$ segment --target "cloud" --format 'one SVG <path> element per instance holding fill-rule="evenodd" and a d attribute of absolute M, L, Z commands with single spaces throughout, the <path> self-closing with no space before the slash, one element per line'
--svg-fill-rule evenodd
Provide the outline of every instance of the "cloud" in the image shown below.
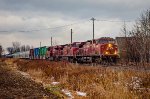
<path fill-rule="evenodd" d="M 104 0 L 106 1 L 98 0 L 1 0 L 0 7 L 1 10 L 9 11 L 13 12 L 17 12 L 21 13 L 23 11 L 34 12 L 38 12 L 43 14 L 47 13 L 51 13 L 55 12 L 63 14 L 67 14 L 69 16 L 84 17 L 85 19 L 86 15 L 88 17 L 94 16 L 111 17 L 123 17 L 124 15 L 128 16 L 127 15 L 130 17 L 135 15 L 133 14 L 137 14 L 139 10 L 142 10 L 149 7 L 150 3 L 150 1 L 148 0 L 144 0 L 144 3 L 143 0 L 124 0 L 126 1 L 118 0 Z"/>

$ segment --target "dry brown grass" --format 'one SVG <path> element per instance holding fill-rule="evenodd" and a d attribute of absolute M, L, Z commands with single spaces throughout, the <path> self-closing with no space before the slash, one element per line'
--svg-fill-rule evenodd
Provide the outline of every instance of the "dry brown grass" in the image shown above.
<path fill-rule="evenodd" d="M 88 97 L 80 97 L 74 94 L 75 98 L 84 99 L 84 98 L 99 99 L 136 99 L 134 98 L 143 99 L 149 99 L 150 95 L 150 72 L 142 71 L 120 69 L 115 69 L 107 67 L 100 67 L 84 66 L 76 65 L 64 62 L 51 62 L 43 60 L 14 60 L 16 61 L 12 61 L 17 64 L 19 70 L 26 72 L 28 72 L 33 78 L 39 82 L 46 84 L 50 83 L 54 81 L 60 82 L 59 86 L 59 90 L 63 89 L 67 89 L 73 92 L 78 91 L 86 92 Z"/>

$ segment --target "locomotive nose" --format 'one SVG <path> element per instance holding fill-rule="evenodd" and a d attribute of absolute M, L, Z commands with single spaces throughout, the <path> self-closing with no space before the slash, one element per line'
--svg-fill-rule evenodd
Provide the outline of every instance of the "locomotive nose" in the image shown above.
<path fill-rule="evenodd" d="M 117 54 L 117 52 L 115 46 L 112 44 L 111 43 L 107 44 L 107 45 L 105 53 L 107 55 L 112 54 L 110 55 Z"/>

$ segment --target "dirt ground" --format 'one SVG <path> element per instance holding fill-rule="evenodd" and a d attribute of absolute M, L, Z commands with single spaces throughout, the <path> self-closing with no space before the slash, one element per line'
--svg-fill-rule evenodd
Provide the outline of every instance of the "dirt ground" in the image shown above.
<path fill-rule="evenodd" d="M 34 81 L 29 78 L 25 77 L 18 72 L 14 70 L 4 63 L 5 62 L 0 61 L 0 98 L 3 99 L 25 99 L 23 98 L 32 99 L 40 99 L 44 98 L 45 99 L 45 98 L 52 99 L 56 99 L 60 98 L 54 95 L 49 92 L 48 92 L 43 88 L 42 84 L 34 82 Z"/>

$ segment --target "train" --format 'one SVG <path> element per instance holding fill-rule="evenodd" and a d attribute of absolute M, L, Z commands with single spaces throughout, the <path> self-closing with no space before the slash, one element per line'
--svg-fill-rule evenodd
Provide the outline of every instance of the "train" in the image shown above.
<path fill-rule="evenodd" d="M 96 39 L 92 40 L 88 40 L 84 42 L 75 42 L 68 44 L 61 45 L 49 46 L 44 46 L 31 49 L 30 50 L 30 51 L 23 52 L 19 52 L 12 54 L 13 58 L 18 58 L 33 59 L 43 59 L 53 61 L 61 61 L 66 60 L 70 62 L 76 62 L 81 63 L 86 62 L 90 62 L 94 63 L 95 62 L 99 63 L 106 62 L 117 62 L 117 59 L 119 59 L 119 55 L 118 46 L 116 43 L 115 39 L 108 37 L 103 37 Z"/>

